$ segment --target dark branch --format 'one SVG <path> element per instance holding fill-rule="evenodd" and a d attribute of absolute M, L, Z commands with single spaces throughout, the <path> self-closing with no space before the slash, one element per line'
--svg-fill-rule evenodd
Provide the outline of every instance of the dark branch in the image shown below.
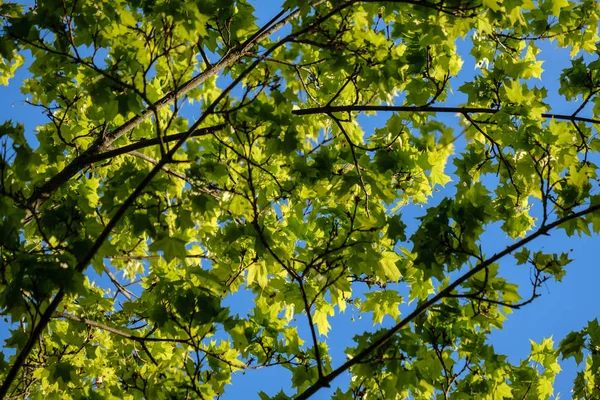
<path fill-rule="evenodd" d="M 53 317 L 63 318 L 89 326 L 104 330 L 113 334 L 138 342 L 165 342 L 185 344 L 190 344 L 190 341 L 185 339 L 162 338 L 150 337 L 146 337 L 138 336 L 98 322 L 84 318 L 81 318 L 67 313 L 55 312 Z"/>
<path fill-rule="evenodd" d="M 372 111 L 395 112 L 435 113 L 445 113 L 472 114 L 494 114 L 505 110 L 500 109 L 469 107 L 452 107 L 430 106 L 369 106 L 351 105 L 349 106 L 333 106 L 310 108 L 295 110 L 291 111 L 296 115 L 330 114 L 336 112 L 359 112 Z M 575 121 L 596 124 L 600 124 L 600 119 L 579 117 L 574 115 L 570 115 L 550 113 L 542 113 L 541 117 L 549 119 L 553 118 L 557 120 Z M 521 115 L 516 112 L 509 112 L 510 115 Z"/>
<path fill-rule="evenodd" d="M 568 215 L 540 228 L 534 233 L 507 247 L 502 251 L 482 262 L 468 272 L 457 279 L 437 294 L 419 306 L 405 318 L 376 340 L 369 346 L 326 376 L 318 381 L 304 392 L 299 395 L 295 400 L 304 400 L 310 398 L 323 387 L 327 387 L 335 378 L 362 361 L 386 343 L 403 328 L 423 313 L 442 299 L 447 297 L 463 283 L 476 274 L 508 255 L 541 236 L 546 235 L 553 229 L 566 222 L 600 210 L 600 204 L 595 204 L 581 211 Z"/>
<path fill-rule="evenodd" d="M 124 146 L 116 148 L 110 147 L 107 151 L 90 156 L 86 161 L 85 165 L 92 163 L 106 160 L 144 148 L 160 144 L 161 142 L 166 143 L 180 140 L 188 132 L 183 132 L 166 136 L 161 139 L 157 138 L 143 140 Z M 207 135 L 222 129 L 226 126 L 223 124 L 204 128 L 196 130 L 190 137 L 197 137 Z"/>
<path fill-rule="evenodd" d="M 298 15 L 300 11 L 292 12 L 277 22 L 280 17 L 285 13 L 285 9 L 250 38 L 246 42 L 229 52 L 218 62 L 194 77 L 173 92 L 169 93 L 152 105 L 148 106 L 145 110 L 111 132 L 100 138 L 97 142 L 76 158 L 61 171 L 35 190 L 27 201 L 29 208 L 35 209 L 55 191 L 87 165 L 87 159 L 110 147 L 113 142 L 138 126 L 156 112 L 167 106 L 172 102 L 182 97 L 191 90 L 199 86 L 228 67 L 234 64 L 252 50 L 255 45 L 267 38 Z"/>
<path fill-rule="evenodd" d="M 216 109 L 219 103 L 252 71 L 261 63 L 263 59 L 259 59 L 246 68 L 231 84 L 227 86 L 215 100 L 208 106 L 203 114 L 175 144 L 171 149 L 146 176 L 118 209 L 87 253 L 79 259 L 74 269 L 78 273 L 83 273 L 122 217 L 141 194 L 146 187 L 164 166 L 171 161 L 175 153 L 185 142 Z M 22 366 L 58 308 L 65 296 L 66 291 L 62 287 L 56 294 L 31 331 L 28 340 L 17 354 L 11 367 L 6 375 L 5 380 L 0 387 L 0 399 L 5 396 Z M 299 10 L 291 13 L 276 24 L 263 31 L 260 35 L 254 35 L 238 49 L 227 55 L 217 64 L 206 72 L 212 71 L 207 77 L 204 73 L 200 75 L 202 82 L 222 69 L 238 60 L 254 46 L 300 14 Z M 30 206 L 43 198 L 50 196 L 46 188 L 50 188 L 52 192 L 66 182 L 80 170 L 80 166 L 72 167 L 73 162 L 34 193 L 30 199 Z M 145 112 L 134 118 L 117 130 L 104 141 L 91 147 L 86 157 L 109 145 L 116 139 L 115 132 L 121 132 L 119 137 L 141 123 L 151 113 Z M 264 53 L 265 57 L 286 43 L 285 39 L 274 44 Z M 187 91 L 201 83 L 194 84 L 188 83 Z M 183 94 L 177 93 L 172 95 L 174 100 Z M 167 102 L 160 106 L 161 108 L 172 100 L 170 96 Z"/>

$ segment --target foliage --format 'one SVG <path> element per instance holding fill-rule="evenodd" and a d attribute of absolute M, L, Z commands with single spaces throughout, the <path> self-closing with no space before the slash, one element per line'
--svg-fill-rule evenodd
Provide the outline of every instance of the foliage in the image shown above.
<path fill-rule="evenodd" d="M 0 361 L 1 398 L 211 398 L 223 395 L 234 374 L 264 367 L 289 369 L 291 379 L 279 397 L 308 398 L 348 371 L 352 381 L 334 393 L 336 399 L 363 398 L 548 399 L 561 358 L 573 357 L 583 368 L 574 382 L 574 398 L 600 398 L 600 328 L 595 320 L 555 345 L 550 339 L 532 345 L 530 358 L 513 365 L 486 341 L 493 329 L 500 329 L 508 313 L 534 300 L 543 281 L 562 278 L 571 256 L 536 250 L 535 240 L 560 228 L 570 236 L 600 232 L 597 155 L 600 106 L 600 63 L 597 50 L 599 9 L 597 1 L 397 0 L 288 0 L 274 18 L 259 27 L 254 7 L 246 0 L 147 1 L 133 0 L 44 0 L 31 7 L 1 2 L 0 81 L 3 85 L 26 61 L 30 74 L 20 88 L 49 120 L 37 129 L 37 147 L 18 122 L 3 121 L 0 130 L 0 312 L 11 326 Z M 571 50 L 571 65 L 561 75 L 557 94 L 581 105 L 571 116 L 554 112 L 543 85 L 539 43 L 546 41 Z M 344 361 L 330 357 L 325 337 L 332 331 L 331 318 L 347 309 L 371 313 L 376 329 L 356 335 Z M 532 287 L 521 288 L 499 272 L 499 262 L 511 262 L 509 256 L 532 273 Z M 504 250 L 489 256 L 482 234 L 499 226 L 509 240 Z M 238 292 L 252 292 L 248 314 L 233 313 L 225 304 Z M 457 114 L 464 128 L 457 130 L 441 121 L 444 114 Z M 366 129 L 364 113 L 387 121 L 383 127 Z M 404 210 L 414 204 L 425 208 L 416 225 Z M 479 67 L 469 77 L 457 78 L 467 58 Z M 472 41 L 470 55 L 456 51 L 460 38 Z"/>

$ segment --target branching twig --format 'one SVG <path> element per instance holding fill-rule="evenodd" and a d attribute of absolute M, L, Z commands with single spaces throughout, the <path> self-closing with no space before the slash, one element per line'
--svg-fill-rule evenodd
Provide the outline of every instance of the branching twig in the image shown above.
<path fill-rule="evenodd" d="M 138 342 L 161 342 L 185 344 L 190 344 L 189 339 L 165 338 L 148 337 L 138 336 L 104 324 L 88 319 L 79 317 L 71 314 L 60 312 L 55 312 L 53 317 L 64 318 L 76 322 L 85 324 L 85 325 L 104 330 L 110 333 Z"/>
<path fill-rule="evenodd" d="M 372 111 L 395 112 L 435 113 L 480 114 L 494 114 L 505 110 L 500 109 L 471 107 L 453 107 L 431 106 L 421 107 L 423 106 L 389 106 L 352 105 L 348 106 L 333 106 L 310 108 L 295 110 L 291 111 L 296 115 L 329 114 L 336 112 L 359 112 Z M 600 124 L 600 119 L 591 118 L 587 118 L 570 115 L 550 113 L 542 113 L 541 117 L 548 119 L 553 118 L 557 120 L 575 121 L 596 124 Z M 519 115 L 516 111 L 508 113 L 511 115 Z"/>
<path fill-rule="evenodd" d="M 354 143 L 352 141 L 344 128 L 338 118 L 330 114 L 329 115 L 335 122 L 341 131 L 345 138 L 350 148 L 353 159 L 354 164 L 360 184 L 365 196 L 365 212 L 368 217 L 369 215 L 369 196 L 360 168 L 356 154 Z"/>
<path fill-rule="evenodd" d="M 163 166 L 170 162 L 177 151 L 185 142 L 215 110 L 220 102 L 251 72 L 263 61 L 257 60 L 240 73 L 220 94 L 206 109 L 203 114 L 175 144 L 169 151 L 138 185 L 130 195 L 117 210 L 89 250 L 78 262 L 74 269 L 76 273 L 83 273 L 122 217 L 141 194 L 146 187 L 161 170 Z M 5 396 L 16 377 L 18 372 L 48 324 L 50 320 L 64 298 L 66 293 L 62 287 L 54 297 L 30 332 L 29 338 L 17 354 L 0 388 L 0 398 Z M 265 30 L 259 35 L 255 35 L 231 54 L 225 57 L 211 69 L 197 77 L 202 82 L 219 71 L 218 66 L 222 68 L 235 62 L 254 46 L 300 14 L 299 10 L 291 13 L 281 21 Z M 33 202 L 49 197 L 50 193 L 66 182 L 80 170 L 80 164 L 75 167 L 68 166 L 33 194 Z M 138 125 L 147 117 L 148 113 L 142 113 L 111 134 L 109 139 L 91 147 L 91 155 L 101 149 Z M 265 53 L 265 57 L 285 44 L 287 40 L 281 40 L 270 47 Z M 189 84 L 188 91 L 200 83 Z M 172 100 L 172 96 L 168 96 L 166 104 Z M 174 94 L 175 98 L 181 94 Z"/>
<path fill-rule="evenodd" d="M 296 400 L 304 400 L 313 396 L 316 392 L 325 387 L 337 377 L 355 365 L 359 363 L 387 342 L 403 328 L 428 309 L 450 294 L 463 283 L 473 276 L 507 255 L 519 249 L 542 235 L 546 235 L 555 228 L 564 223 L 587 215 L 600 210 L 600 204 L 595 204 L 581 211 L 568 215 L 542 227 L 530 235 L 507 247 L 502 251 L 497 253 L 472 269 L 454 281 L 439 293 L 423 303 L 396 325 L 380 336 L 370 345 L 361 351 L 352 358 L 324 377 L 316 382 L 310 387 L 296 398 Z"/>
<path fill-rule="evenodd" d="M 132 293 L 120 283 L 115 275 L 110 270 L 105 264 L 104 267 L 104 271 L 120 293 L 121 293 L 130 301 L 132 301 Z"/>
<path fill-rule="evenodd" d="M 299 11 L 292 12 L 277 22 L 281 16 L 285 14 L 285 9 L 274 18 L 244 43 L 225 55 L 222 59 L 191 79 L 176 90 L 168 94 L 122 125 L 110 132 L 73 160 L 61 171 L 35 190 L 27 201 L 29 208 L 35 209 L 54 192 L 88 164 L 88 158 L 106 149 L 115 141 L 138 126 L 153 115 L 153 110 L 159 111 L 187 93 L 202 84 L 228 67 L 234 64 L 248 53 L 254 46 L 268 37 L 299 15 Z M 284 39 L 277 44 L 284 44 Z"/>

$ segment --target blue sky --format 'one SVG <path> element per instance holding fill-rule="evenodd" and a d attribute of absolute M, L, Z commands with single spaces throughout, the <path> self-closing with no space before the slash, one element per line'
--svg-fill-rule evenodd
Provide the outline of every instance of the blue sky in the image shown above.
<path fill-rule="evenodd" d="M 530 348 L 530 339 L 540 343 L 543 338 L 552 336 L 557 344 L 569 331 L 582 329 L 589 320 L 598 317 L 597 303 L 599 299 L 597 288 L 600 277 L 595 248 L 599 247 L 598 237 L 568 238 L 561 232 L 555 232 L 550 236 L 539 240 L 532 248 L 556 252 L 572 250 L 571 257 L 576 260 L 567 267 L 567 273 L 561 284 L 549 282 L 537 301 L 510 316 L 502 331 L 496 331 L 490 340 L 498 352 L 508 355 L 511 361 L 516 362 L 528 355 Z M 27 70 L 23 67 L 8 87 L 0 86 L 0 108 L 3 112 L 2 122 L 7 119 L 24 123 L 28 139 L 35 143 L 34 133 L 36 126 L 48 122 L 39 109 L 25 104 L 25 99 L 19 90 L 19 82 L 28 76 Z M 255 394 L 262 390 L 271 395 L 284 388 L 290 393 L 288 386 L 291 375 L 277 368 L 258 370 L 236 375 L 223 399 L 258 398 Z M 331 319 L 332 329 L 327 339 L 330 349 L 334 368 L 345 361 L 344 348 L 353 345 L 352 336 L 365 330 L 374 330 L 370 315 L 359 315 L 349 309 L 347 313 Z M 543 82 L 536 82 L 538 86 L 545 85 L 549 90 L 550 96 L 547 100 L 553 107 L 553 113 L 569 114 L 577 108 L 578 103 L 567 103 L 556 94 L 560 70 L 570 64 L 568 50 L 557 50 L 551 45 L 544 45 L 540 58 L 545 60 Z M 484 236 L 482 245 L 486 253 L 490 255 L 503 249 L 510 241 L 500 229 L 493 227 Z M 512 258 L 505 258 L 501 266 L 504 276 L 522 283 L 526 294 L 529 283 L 529 268 L 515 266 Z M 563 369 L 556 382 L 555 391 L 561 393 L 561 398 L 568 398 L 576 369 L 573 361 L 563 362 Z M 283 1 L 267 0 L 253 0 L 260 21 L 266 21 L 278 12 L 278 5 Z M 459 45 L 459 52 L 466 57 L 460 79 L 470 79 L 476 71 L 468 53 L 468 39 Z M 243 313 L 251 295 L 242 292 L 228 300 L 230 307 Z M 384 126 L 387 115 L 381 114 L 375 117 L 361 118 L 366 134 L 376 126 Z M 417 207 L 408 207 L 403 214 L 410 219 L 409 229 L 416 229 L 416 217 L 423 214 L 425 210 Z M 452 193 L 452 182 L 448 187 L 436 194 L 434 202 Z M 300 332 L 307 338 L 306 321 L 299 317 Z M 460 129 L 454 117 L 446 115 L 442 120 Z M 333 390 L 323 390 L 314 398 L 329 398 Z M 346 375 L 333 382 L 334 387 L 349 382 Z M 402 305 L 402 312 L 406 315 L 413 305 Z M 459 105 L 461 100 L 450 100 L 449 105 Z M 2 330 L 5 326 L 0 320 L 0 338 L 4 336 Z M 459 80 L 451 84 L 456 90 L 460 85 Z M 389 326 L 392 322 L 389 318 L 383 321 Z M 460 150 L 461 142 L 457 141 L 457 150 Z M 194 115 L 193 104 L 189 112 Z"/>

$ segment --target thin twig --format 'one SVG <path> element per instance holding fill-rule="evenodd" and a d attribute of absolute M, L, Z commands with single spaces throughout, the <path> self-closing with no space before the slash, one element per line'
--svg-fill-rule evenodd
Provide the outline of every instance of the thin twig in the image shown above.
<path fill-rule="evenodd" d="M 365 212 L 368 217 L 370 215 L 369 210 L 369 195 L 359 166 L 358 159 L 356 155 L 355 146 L 346 131 L 343 127 L 339 119 L 330 114 L 329 115 L 334 121 L 340 129 L 346 140 L 350 148 L 353 159 L 353 161 L 359 180 L 360 184 L 365 196 Z"/>
<path fill-rule="evenodd" d="M 129 301 L 133 301 L 132 297 L 132 293 L 120 283 L 115 275 L 110 270 L 105 264 L 104 266 L 104 271 L 120 293 L 122 293 Z"/>

